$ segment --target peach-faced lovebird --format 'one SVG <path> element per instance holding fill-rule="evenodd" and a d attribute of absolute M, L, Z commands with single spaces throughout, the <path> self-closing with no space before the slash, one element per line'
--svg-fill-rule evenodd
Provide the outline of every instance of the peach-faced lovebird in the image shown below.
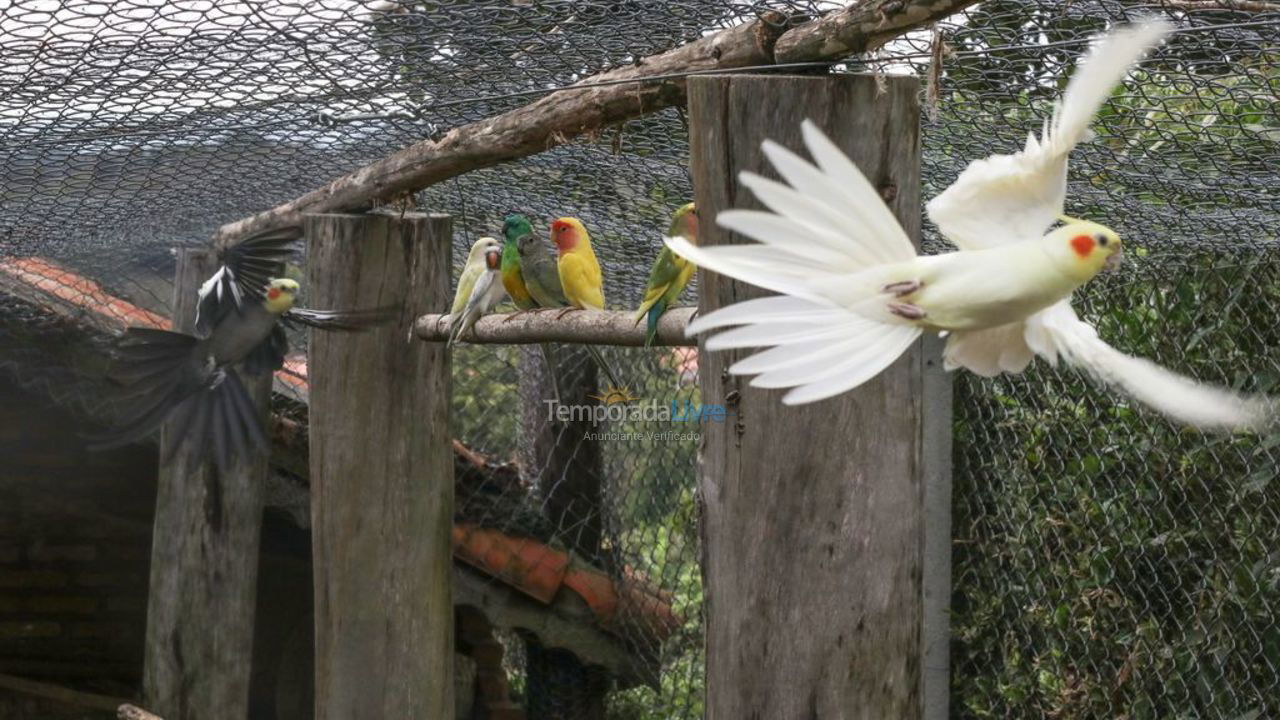
<path fill-rule="evenodd" d="M 302 235 L 297 227 L 260 233 L 222 252 L 223 266 L 199 289 L 195 335 L 150 328 L 128 327 L 116 344 L 108 377 L 122 386 L 123 411 L 114 428 L 91 438 L 93 450 L 118 447 L 144 438 L 172 416 L 176 423 L 161 453 L 166 459 L 185 436 L 196 442 L 197 462 L 210 453 L 219 468 L 226 468 L 233 458 L 267 450 L 267 440 L 260 419 L 233 365 L 243 363 L 243 370 L 254 376 L 281 368 L 288 348 L 284 324 L 298 323 L 328 330 L 357 330 L 394 318 L 390 309 L 344 312 L 306 310 L 293 306 L 300 284 L 288 278 L 273 278 Z"/>
<path fill-rule="evenodd" d="M 730 372 L 756 375 L 751 384 L 768 388 L 795 387 L 783 399 L 788 404 L 812 402 L 852 389 L 878 374 L 927 330 L 948 333 L 944 364 L 987 376 L 1024 370 L 1036 354 L 1055 365 L 1059 358 L 1178 421 L 1201 428 L 1256 429 L 1269 425 L 1275 417 L 1275 402 L 1204 385 L 1110 347 L 1071 308 L 1071 293 L 1121 257 L 1122 240 L 1108 227 L 1063 216 L 1068 154 L 1088 136 L 1090 121 L 1134 63 L 1170 30 L 1164 22 L 1146 21 L 1112 32 L 1094 48 L 1076 71 L 1040 137 L 1030 136 L 1021 152 L 973 161 L 950 187 L 926 205 L 930 218 L 960 251 L 919 257 L 906 234 L 858 168 L 811 122 L 803 123 L 803 135 L 814 165 L 768 140 L 762 148 L 786 184 L 744 172 L 740 179 L 772 212 L 729 210 L 716 217 L 720 225 L 764 244 L 699 248 L 681 237 L 669 241 L 669 247 L 705 268 L 782 293 L 733 305 L 693 321 L 690 333 L 734 325 L 744 326 L 707 339 L 707 349 L 773 346 L 732 365 Z"/>
<path fill-rule="evenodd" d="M 656 335 L 658 319 L 683 291 L 696 268 L 694 264 L 672 252 L 669 248 L 664 246 L 652 266 L 642 301 L 634 317 L 637 323 L 647 315 L 646 347 L 651 345 Z M 676 210 L 665 237 L 682 237 L 696 245 L 698 219 L 694 203 L 687 203 Z"/>
<path fill-rule="evenodd" d="M 526 285 L 532 297 L 539 307 L 548 308 L 562 308 L 570 306 L 563 289 L 559 275 L 557 258 L 547 241 L 535 235 L 526 235 L 520 239 L 518 246 Z M 611 367 L 605 362 L 598 349 L 590 345 L 584 345 L 586 349 L 607 376 L 613 387 L 622 388 L 621 383 Z"/>
<path fill-rule="evenodd" d="M 504 239 L 500 268 L 502 283 L 507 293 L 518 310 L 532 310 L 536 305 L 527 288 L 523 276 L 518 249 L 518 242 L 521 237 L 533 234 L 533 227 L 526 216 L 513 213 L 505 218 L 502 232 Z"/>
<path fill-rule="evenodd" d="M 493 237 L 482 237 L 473 244 L 466 263 L 460 275 L 451 310 L 451 330 L 448 345 L 452 345 L 486 312 L 500 301 L 505 291 L 500 275 L 500 261 L 503 247 Z"/>
<path fill-rule="evenodd" d="M 591 245 L 589 234 L 581 221 L 572 217 L 562 217 L 551 223 L 551 239 L 559 250 L 558 273 L 566 297 L 570 306 L 583 309 L 603 309 L 605 304 L 602 283 L 602 272 Z"/>

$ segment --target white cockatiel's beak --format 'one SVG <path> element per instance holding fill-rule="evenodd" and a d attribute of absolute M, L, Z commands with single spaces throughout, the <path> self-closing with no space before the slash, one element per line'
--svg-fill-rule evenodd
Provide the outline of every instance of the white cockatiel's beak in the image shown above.
<path fill-rule="evenodd" d="M 1114 270 L 1120 267 L 1123 262 L 1123 248 L 1118 248 L 1104 261 L 1103 268 L 1108 271 Z"/>

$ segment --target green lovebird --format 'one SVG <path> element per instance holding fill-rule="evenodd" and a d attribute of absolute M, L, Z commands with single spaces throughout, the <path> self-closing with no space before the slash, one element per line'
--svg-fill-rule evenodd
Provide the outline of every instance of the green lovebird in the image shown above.
<path fill-rule="evenodd" d="M 664 245 L 652 266 L 643 298 L 634 318 L 637 323 L 647 314 L 646 346 L 651 346 L 656 336 L 658 319 L 677 299 L 686 286 L 696 267 L 693 263 L 676 254 Z M 694 203 L 687 203 L 676 210 L 665 237 L 683 237 L 696 246 L 698 219 Z"/>
<path fill-rule="evenodd" d="M 518 310 L 528 310 L 538 307 L 527 288 L 523 275 L 518 248 L 518 242 L 521 237 L 533 234 L 533 227 L 526 216 L 512 213 L 505 218 L 502 232 L 504 240 L 500 268 L 502 284 Z"/>
<path fill-rule="evenodd" d="M 564 292 L 560 278 L 557 256 L 546 240 L 530 233 L 521 237 L 518 242 L 518 249 L 524 282 L 530 295 L 537 306 L 544 308 L 564 308 L 572 306 Z M 607 375 L 613 387 L 622 388 L 617 376 L 603 358 L 594 346 L 584 345 L 602 371 Z"/>

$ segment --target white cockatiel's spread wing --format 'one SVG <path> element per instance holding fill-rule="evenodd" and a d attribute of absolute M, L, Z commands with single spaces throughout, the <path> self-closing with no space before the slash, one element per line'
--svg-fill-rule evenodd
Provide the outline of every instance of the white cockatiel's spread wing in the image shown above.
<path fill-rule="evenodd" d="M 1149 20 L 1110 32 L 1082 61 L 1039 138 L 1030 133 L 1023 150 L 1011 155 L 996 155 L 971 162 L 953 184 L 927 204 L 928 216 L 945 236 L 962 249 L 979 249 L 1041 237 L 1064 211 L 1068 156 L 1075 146 L 1088 137 L 1093 118 L 1135 62 L 1172 29 L 1163 21 Z"/>
<path fill-rule="evenodd" d="M 732 364 L 730 373 L 755 375 L 752 386 L 793 389 L 782 400 L 789 405 L 812 402 L 852 389 L 883 371 L 927 329 L 951 330 L 944 357 L 949 367 L 963 366 L 985 376 L 1024 370 L 1036 354 L 1055 364 L 1060 358 L 1175 419 L 1203 428 L 1258 428 L 1275 417 L 1271 402 L 1200 384 L 1109 347 L 1071 310 L 1069 294 L 1079 283 L 1062 284 L 1063 269 L 1050 259 L 1043 235 L 1063 211 L 1067 155 L 1087 135 L 1090 120 L 1134 62 L 1169 30 L 1163 22 L 1151 21 L 1116 31 L 1103 40 L 1081 65 L 1041 138 L 1031 138 L 1022 152 L 973 162 L 952 186 L 927 206 L 930 216 L 961 251 L 921 258 L 872 185 L 849 159 L 808 120 L 801 127 L 813 164 L 770 141 L 762 148 L 784 182 L 776 182 L 745 171 L 739 178 L 771 212 L 731 210 L 718 214 L 717 224 L 761 244 L 697 246 L 680 237 L 665 240 L 673 251 L 706 269 L 782 294 L 724 307 L 689 323 L 688 334 L 733 327 L 706 340 L 706 349 L 769 348 Z"/>

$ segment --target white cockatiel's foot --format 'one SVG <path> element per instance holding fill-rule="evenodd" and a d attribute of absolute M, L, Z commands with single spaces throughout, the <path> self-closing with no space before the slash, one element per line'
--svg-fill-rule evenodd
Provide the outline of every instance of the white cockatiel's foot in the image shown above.
<path fill-rule="evenodd" d="M 883 292 L 895 295 L 897 297 L 904 297 L 912 294 L 920 290 L 923 286 L 923 282 L 919 280 L 908 280 L 887 284 L 882 289 Z"/>
<path fill-rule="evenodd" d="M 920 320 L 926 318 L 926 312 L 918 306 L 908 303 L 888 303 L 888 308 L 891 314 L 910 320 Z"/>

